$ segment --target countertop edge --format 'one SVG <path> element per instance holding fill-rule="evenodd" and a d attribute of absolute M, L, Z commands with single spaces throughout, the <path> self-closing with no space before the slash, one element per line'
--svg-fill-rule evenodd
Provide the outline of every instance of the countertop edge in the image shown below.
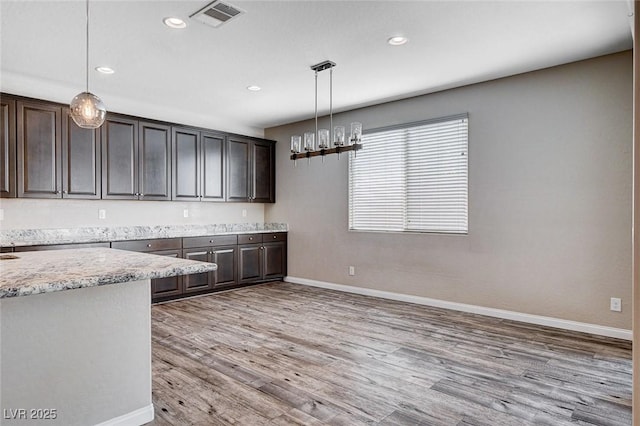
<path fill-rule="evenodd" d="M 185 238 L 196 237 L 251 234 L 282 232 L 288 232 L 288 224 L 282 223 L 251 224 L 173 225 L 114 227 L 84 227 L 74 228 L 32 229 L 10 230 L 0 231 L 0 247 L 10 248 L 37 245 L 77 244 L 88 243 L 99 243 L 121 241 L 131 241 L 151 239 Z M 244 229 L 217 231 L 216 228 L 225 228 L 234 226 L 246 228 L 253 227 L 253 229 Z M 32 238 L 24 237 L 11 237 L 12 234 L 31 234 Z M 87 235 L 93 231 L 96 235 Z"/>
<path fill-rule="evenodd" d="M 54 271 L 53 277 L 45 282 L 42 282 L 41 272 L 38 276 L 41 282 L 34 284 L 24 282 L 24 276 L 8 273 L 10 279 L 15 277 L 16 284 L 4 283 L 0 286 L 0 300 L 16 297 L 33 295 L 114 284 L 118 284 L 135 281 L 215 271 L 218 266 L 214 263 L 199 262 L 183 259 L 169 259 L 163 257 L 161 261 L 162 265 L 141 267 L 134 264 L 121 266 L 123 263 L 116 263 L 115 272 L 108 272 L 102 271 L 92 272 L 89 266 L 87 275 L 67 277 L 66 273 L 62 278 L 56 278 Z M 62 259 L 71 258 L 79 252 L 89 253 L 89 251 L 100 254 L 109 255 L 105 250 L 116 252 L 116 256 L 136 256 L 139 260 L 141 256 L 155 256 L 155 255 L 104 248 L 82 249 L 41 252 L 21 252 L 19 257 L 36 255 L 52 257 L 56 255 Z M 25 269 L 26 276 L 30 275 L 28 265 Z M 120 270 L 116 269 L 120 265 Z"/>

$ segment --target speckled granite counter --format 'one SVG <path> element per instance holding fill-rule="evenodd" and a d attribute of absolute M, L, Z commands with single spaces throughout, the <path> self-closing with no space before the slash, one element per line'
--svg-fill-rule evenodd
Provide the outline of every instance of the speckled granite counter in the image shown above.
<path fill-rule="evenodd" d="M 0 299 L 5 298 L 52 292 L 117 283 L 212 271 L 218 267 L 214 264 L 105 248 L 90 248 L 53 251 L 25 252 L 0 256 L 18 257 L 15 259 L 0 260 Z"/>
<path fill-rule="evenodd" d="M 274 232 L 284 232 L 288 231 L 287 223 L 244 223 L 242 224 L 177 225 L 157 226 L 96 227 L 67 228 L 53 229 L 34 229 L 0 230 L 0 246 L 4 247 L 52 244 L 85 243 L 162 238 L 170 238 L 200 236 L 251 233 Z"/>

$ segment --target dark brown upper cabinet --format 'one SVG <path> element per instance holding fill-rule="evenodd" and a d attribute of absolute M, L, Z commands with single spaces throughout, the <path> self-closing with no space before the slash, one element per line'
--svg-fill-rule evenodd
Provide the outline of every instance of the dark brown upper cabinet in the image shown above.
<path fill-rule="evenodd" d="M 64 108 L 62 119 L 62 198 L 101 199 L 100 150 L 100 134 L 99 130 L 81 128 L 72 119 L 68 108 Z"/>
<path fill-rule="evenodd" d="M 262 203 L 275 203 L 275 146 L 274 142 L 268 141 L 253 141 L 252 146 L 252 157 L 251 161 L 252 173 L 252 201 Z"/>
<path fill-rule="evenodd" d="M 15 100 L 3 96 L 0 100 L 0 193 L 0 197 L 5 198 L 11 198 L 16 197 L 16 107 Z"/>
<path fill-rule="evenodd" d="M 17 155 L 18 167 L 17 177 L 18 183 L 18 196 L 32 198 L 66 198 L 99 199 L 101 195 L 99 156 L 100 143 L 98 131 L 78 127 L 71 118 L 68 109 L 47 103 L 24 101 L 17 101 L 18 151 Z"/>
<path fill-rule="evenodd" d="M 170 126 L 140 121 L 139 126 L 139 174 L 138 178 L 139 186 L 139 199 L 150 200 L 171 200 L 171 130 Z"/>
<path fill-rule="evenodd" d="M 102 151 L 102 177 L 103 199 L 138 199 L 139 194 L 138 187 L 138 121 L 114 115 L 109 115 L 101 127 Z"/>
<path fill-rule="evenodd" d="M 165 125 L 135 120 L 115 115 L 107 116 L 102 128 L 102 174 L 103 198 L 112 199 L 169 200 L 171 192 L 171 136 L 170 127 Z"/>
<path fill-rule="evenodd" d="M 17 101 L 17 197 L 34 198 L 60 198 L 62 194 L 61 139 L 62 107 L 48 103 L 32 101 Z"/>
<path fill-rule="evenodd" d="M 271 203 L 275 202 L 275 146 L 273 141 L 256 140 L 234 136 L 228 138 L 227 149 L 227 166 L 228 170 L 227 177 L 227 201 Z"/>
<path fill-rule="evenodd" d="M 172 200 L 200 201 L 225 201 L 225 136 L 220 134 L 182 127 L 174 127 L 172 131 L 173 179 Z"/>

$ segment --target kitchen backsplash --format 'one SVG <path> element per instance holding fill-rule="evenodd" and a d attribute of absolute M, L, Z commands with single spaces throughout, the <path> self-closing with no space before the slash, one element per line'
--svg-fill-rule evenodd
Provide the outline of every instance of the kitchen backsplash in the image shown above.
<path fill-rule="evenodd" d="M 264 205 L 257 203 L 170 202 L 155 201 L 83 200 L 1 199 L 0 204 L 0 231 L 23 229 L 97 227 L 138 226 L 231 224 L 238 223 L 264 223 Z M 104 213 L 104 219 L 99 218 L 102 209 Z"/>

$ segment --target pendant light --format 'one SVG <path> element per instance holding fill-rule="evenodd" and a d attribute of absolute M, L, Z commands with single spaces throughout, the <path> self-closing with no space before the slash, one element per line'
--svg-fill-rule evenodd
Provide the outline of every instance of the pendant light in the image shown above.
<path fill-rule="evenodd" d="M 80 127 L 90 129 L 95 129 L 100 127 L 104 122 L 106 115 L 106 107 L 100 98 L 89 92 L 89 0 L 86 0 L 86 87 L 86 91 L 81 93 L 74 97 L 70 104 L 70 114 L 74 122 Z"/>

